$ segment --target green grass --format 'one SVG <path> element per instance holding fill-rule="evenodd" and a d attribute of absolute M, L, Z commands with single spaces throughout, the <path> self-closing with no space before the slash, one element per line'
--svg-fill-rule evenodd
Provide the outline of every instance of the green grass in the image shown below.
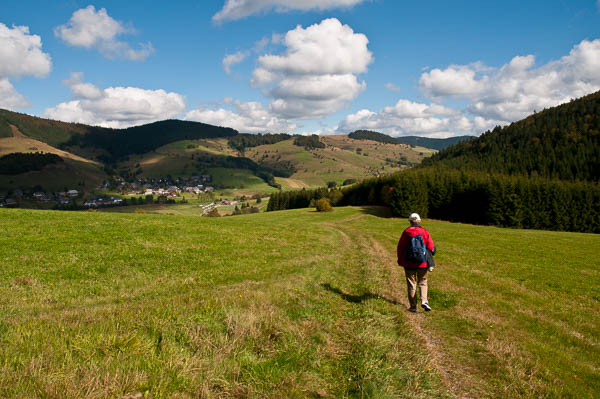
<path fill-rule="evenodd" d="M 438 245 L 437 266 L 430 278 L 430 301 L 436 312 L 422 322 L 422 327 L 439 342 L 440 360 L 447 362 L 448 368 L 461 365 L 454 377 L 474 397 L 555 397 L 592 398 L 600 391 L 599 363 L 600 351 L 600 264 L 597 260 L 600 253 L 600 235 L 507 229 L 436 222 L 425 223 Z M 357 228 L 384 243 L 390 252 L 396 243 L 395 233 L 399 230 L 391 225 L 374 225 L 362 219 Z"/>
<path fill-rule="evenodd" d="M 245 188 L 255 190 L 260 190 L 275 191 L 275 189 L 267 185 L 265 181 L 254 175 L 251 171 L 243 169 L 217 168 L 206 169 L 208 174 L 210 174 L 213 180 L 221 185 L 231 186 L 233 188 Z"/>
<path fill-rule="evenodd" d="M 593 397 L 598 390 L 600 271 L 598 261 L 600 237 L 593 235 L 504 229 L 425 221 L 438 247 L 437 268 L 430 276 L 432 313 L 407 313 L 403 271 L 395 265 L 394 247 L 406 221 L 377 217 L 378 209 L 338 208 L 326 215 L 305 209 L 216 219 L 181 216 L 11 210 L 0 211 L 0 397 L 255 397 L 411 397 Z"/>

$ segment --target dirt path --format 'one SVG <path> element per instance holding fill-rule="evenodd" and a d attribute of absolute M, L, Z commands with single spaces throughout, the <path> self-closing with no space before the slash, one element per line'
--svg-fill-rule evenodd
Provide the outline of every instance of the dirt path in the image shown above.
<path fill-rule="evenodd" d="M 13 135 L 13 137 L 26 138 L 28 138 L 23 134 L 21 133 L 17 127 L 11 124 L 9 124 L 9 126 Z"/>
<path fill-rule="evenodd" d="M 351 232 L 352 236 L 360 238 L 358 243 L 365 251 L 371 262 L 375 262 L 379 265 L 374 265 L 374 269 L 384 267 L 383 274 L 388 277 L 381 288 L 383 295 L 396 302 L 402 307 L 408 309 L 407 303 L 405 282 L 403 270 L 397 266 L 395 254 L 383 246 L 380 242 L 361 231 L 347 224 L 367 215 L 360 215 L 329 224 L 334 228 L 344 237 L 344 241 L 348 240 L 349 236 L 344 230 Z M 416 314 L 408 313 L 407 309 L 404 319 L 411 327 L 416 336 L 427 350 L 429 367 L 438 371 L 440 378 L 450 394 L 457 398 L 473 398 L 465 389 L 466 384 L 462 377 L 456 370 L 456 365 L 452 364 L 439 345 L 439 338 L 434 337 L 424 326 L 426 315 L 421 312 Z"/>

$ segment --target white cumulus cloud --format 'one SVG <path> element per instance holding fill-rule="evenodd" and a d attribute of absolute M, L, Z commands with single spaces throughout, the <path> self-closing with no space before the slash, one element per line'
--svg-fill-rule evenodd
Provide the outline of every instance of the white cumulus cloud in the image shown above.
<path fill-rule="evenodd" d="M 77 98 L 94 100 L 102 97 L 103 95 L 102 91 L 97 87 L 90 83 L 83 82 L 83 73 L 79 72 L 71 73 L 71 78 L 63 81 L 63 83 L 69 87 L 72 93 L 73 97 Z"/>
<path fill-rule="evenodd" d="M 305 119 L 322 117 L 333 113 L 346 106 L 366 88 L 366 83 L 358 80 L 357 75 L 366 72 L 368 66 L 373 60 L 372 53 L 367 49 L 368 39 L 364 34 L 355 33 L 348 25 L 342 25 L 339 20 L 331 18 L 305 28 L 298 26 L 286 34 L 282 41 L 286 48 L 282 54 L 266 54 L 257 59 L 257 68 L 253 71 L 252 86 L 261 88 L 264 94 L 274 99 L 270 106 L 271 110 L 281 117 L 289 119 Z"/>
<path fill-rule="evenodd" d="M 384 107 L 379 113 L 366 109 L 360 110 L 353 114 L 347 115 L 338 126 L 338 132 L 347 133 L 355 130 L 364 129 L 382 132 L 394 136 L 402 136 L 413 135 L 433 137 L 448 137 L 459 135 L 479 133 L 500 123 L 499 121 L 487 120 L 480 117 L 473 119 L 469 119 L 460 112 L 438 104 L 424 104 L 401 99 L 395 105 Z"/>
<path fill-rule="evenodd" d="M 26 98 L 17 92 L 8 78 L 17 78 L 25 76 L 44 77 L 50 73 L 52 65 L 50 56 L 42 51 L 42 42 L 40 36 L 30 34 L 27 26 L 14 26 L 10 28 L 0 22 L 0 107 L 10 109 L 17 109 L 31 106 Z"/>
<path fill-rule="evenodd" d="M 108 15 L 107 11 L 103 8 L 96 10 L 92 4 L 87 7 L 75 11 L 69 21 L 65 24 L 56 27 L 54 30 L 55 35 L 63 40 L 70 45 L 77 47 L 92 48 L 97 48 L 106 58 L 114 58 L 118 57 L 125 58 L 136 61 L 141 61 L 145 59 L 154 52 L 154 48 L 150 42 L 140 44 L 140 49 L 133 49 L 128 43 L 118 40 L 117 36 L 125 34 L 135 33 L 134 29 L 126 27 L 123 23 L 114 19 Z"/>
<path fill-rule="evenodd" d="M 524 118 L 535 110 L 551 107 L 581 96 L 600 90 L 600 38 L 592 41 L 584 40 L 572 48 L 569 54 L 540 66 L 535 67 L 535 55 L 515 56 L 510 62 L 498 68 L 486 67 L 479 63 L 460 66 L 454 65 L 442 70 L 436 69 L 423 73 L 420 79 L 420 88 L 426 95 L 438 101 L 448 98 L 467 99 L 467 109 L 470 113 L 484 118 L 505 121 L 514 121 Z"/>
<path fill-rule="evenodd" d="M 241 19 L 261 12 L 265 13 L 270 11 L 274 11 L 278 13 L 288 12 L 294 10 L 308 11 L 309 10 L 328 10 L 336 8 L 349 8 L 357 4 L 364 2 L 366 0 L 226 0 L 222 9 L 211 18 L 216 23 Z"/>
<path fill-rule="evenodd" d="M 71 88 L 74 99 L 68 102 L 64 102 L 45 110 L 44 115 L 48 118 L 71 122 L 75 122 L 114 128 L 123 128 L 176 117 L 185 110 L 185 98 L 179 94 L 162 90 L 149 90 L 133 87 L 109 87 L 102 90 L 91 84 L 82 81 L 82 74 L 76 73 L 63 82 Z"/>
<path fill-rule="evenodd" d="M 247 58 L 248 54 L 247 52 L 239 51 L 238 52 L 231 54 L 226 55 L 223 59 L 222 62 L 223 68 L 227 74 L 231 74 L 231 67 L 241 62 L 245 59 Z"/>
<path fill-rule="evenodd" d="M 26 98 L 17 92 L 13 86 L 8 79 L 4 78 L 0 78 L 0 108 L 8 109 L 11 110 L 29 107 L 30 105 Z"/>
<path fill-rule="evenodd" d="M 429 96 L 435 98 L 447 96 L 472 96 L 476 95 L 484 90 L 487 79 L 485 76 L 478 80 L 476 77 L 477 70 L 468 66 L 451 66 L 444 70 L 436 69 L 423 73 L 420 79 L 421 90 Z"/>
<path fill-rule="evenodd" d="M 244 133 L 274 133 L 291 132 L 299 128 L 296 124 L 280 118 L 263 108 L 261 104 L 257 102 L 242 102 L 228 98 L 225 102 L 230 105 L 233 109 L 220 108 L 216 109 L 202 108 L 195 109 L 186 113 L 185 119 L 219 126 L 230 127 Z"/>
<path fill-rule="evenodd" d="M 45 77 L 50 73 L 52 65 L 50 56 L 42 51 L 42 42 L 40 36 L 29 34 L 29 28 L 25 26 L 13 26 L 12 30 L 0 22 L 0 77 L 13 77 L 28 76 Z"/>

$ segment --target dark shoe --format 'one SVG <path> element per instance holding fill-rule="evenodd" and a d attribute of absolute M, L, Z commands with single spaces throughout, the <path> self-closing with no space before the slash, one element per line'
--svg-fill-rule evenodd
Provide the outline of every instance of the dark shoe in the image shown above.
<path fill-rule="evenodd" d="M 428 303 L 427 302 L 423 302 L 421 305 L 422 308 L 426 311 L 430 311 L 432 310 Z"/>
<path fill-rule="evenodd" d="M 417 308 L 415 307 L 410 307 L 408 310 L 411 312 L 415 313 L 417 312 Z"/>

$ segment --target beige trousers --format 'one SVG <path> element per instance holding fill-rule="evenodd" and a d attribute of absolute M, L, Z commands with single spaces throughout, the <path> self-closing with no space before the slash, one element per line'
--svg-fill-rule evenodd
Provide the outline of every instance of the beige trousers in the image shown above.
<path fill-rule="evenodd" d="M 418 285 L 421 301 L 421 303 L 428 302 L 427 295 L 427 268 L 417 269 L 405 269 L 406 279 L 407 283 L 408 297 L 411 308 L 416 308 L 417 304 L 416 291 Z"/>

